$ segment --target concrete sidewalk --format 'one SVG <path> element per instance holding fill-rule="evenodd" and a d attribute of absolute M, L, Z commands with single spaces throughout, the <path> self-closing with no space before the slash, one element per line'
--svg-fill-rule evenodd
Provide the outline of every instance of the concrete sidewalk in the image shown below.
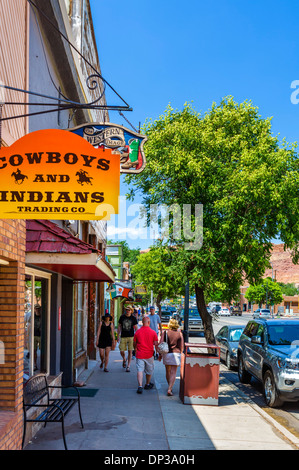
<path fill-rule="evenodd" d="M 99 362 L 91 361 L 89 370 L 80 378 L 86 381 L 86 386 L 80 389 L 91 389 L 96 394 L 91 397 L 82 397 L 82 414 L 85 427 L 81 430 L 77 408 L 73 409 L 66 419 L 65 425 L 66 439 L 69 450 L 94 450 L 127 451 L 131 450 L 158 451 L 162 454 L 168 451 L 211 450 L 299 450 L 299 440 L 241 393 L 236 387 L 220 375 L 219 394 L 219 406 L 191 405 L 184 405 L 179 398 L 179 376 L 176 381 L 173 398 L 166 395 L 167 387 L 164 365 L 156 360 L 154 378 L 155 388 L 143 391 L 141 395 L 137 394 L 137 377 L 134 359 L 131 365 L 131 372 L 126 372 L 122 365 L 122 361 L 119 350 L 111 351 L 108 374 L 99 368 Z M 61 425 L 49 423 L 46 428 L 41 429 L 25 450 L 64 450 L 61 432 Z"/>

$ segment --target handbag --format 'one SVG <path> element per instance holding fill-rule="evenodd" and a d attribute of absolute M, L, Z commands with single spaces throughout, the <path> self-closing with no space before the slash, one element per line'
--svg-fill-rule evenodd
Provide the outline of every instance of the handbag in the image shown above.
<path fill-rule="evenodd" d="M 159 354 L 163 355 L 169 353 L 169 348 L 167 340 L 168 340 L 167 336 L 167 332 L 165 330 L 165 341 L 160 343 L 157 348 L 158 348 L 158 350 Z"/>

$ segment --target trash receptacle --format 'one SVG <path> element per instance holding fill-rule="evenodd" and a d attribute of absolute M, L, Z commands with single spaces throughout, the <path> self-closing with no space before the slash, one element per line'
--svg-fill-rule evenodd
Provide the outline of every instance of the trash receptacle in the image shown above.
<path fill-rule="evenodd" d="M 185 343 L 185 351 L 181 356 L 180 391 L 180 399 L 184 404 L 199 405 L 218 405 L 219 376 L 220 360 L 220 349 L 217 345 L 211 344 L 197 344 Z M 205 351 L 209 349 L 214 351 Z"/>

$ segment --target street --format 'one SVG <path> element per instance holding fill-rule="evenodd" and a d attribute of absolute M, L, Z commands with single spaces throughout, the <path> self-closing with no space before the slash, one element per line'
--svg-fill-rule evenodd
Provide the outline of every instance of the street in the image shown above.
<path fill-rule="evenodd" d="M 228 370 L 222 361 L 220 368 L 221 375 L 231 382 L 245 394 L 255 403 L 281 424 L 298 437 L 299 437 L 299 402 L 291 403 L 285 403 L 279 408 L 273 408 L 267 407 L 264 400 L 262 384 L 254 378 L 252 377 L 250 384 L 242 384 L 240 383 L 237 370 Z M 248 321 L 252 319 L 252 314 L 250 313 L 243 312 L 242 316 L 233 316 L 219 317 L 213 321 L 214 332 L 215 336 L 219 330 L 225 325 L 246 325 Z M 189 343 L 197 343 L 204 342 L 202 337 L 196 336 L 189 336 Z"/>

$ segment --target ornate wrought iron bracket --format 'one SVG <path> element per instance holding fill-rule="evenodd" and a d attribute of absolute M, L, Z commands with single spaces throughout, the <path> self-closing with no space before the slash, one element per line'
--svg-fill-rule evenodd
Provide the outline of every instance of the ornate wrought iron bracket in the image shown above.
<path fill-rule="evenodd" d="M 29 106 L 40 106 L 53 108 L 50 109 L 6 117 L 0 117 L 0 122 L 4 121 L 49 113 L 72 109 L 75 110 L 82 109 L 103 110 L 126 111 L 132 111 L 133 109 L 128 105 L 121 106 L 113 105 L 104 105 L 98 104 L 104 93 L 103 91 L 99 98 L 89 103 L 81 103 L 70 100 L 65 97 L 55 97 L 13 87 L 6 85 L 0 84 L 0 88 L 22 93 L 27 95 L 36 96 L 48 100 L 52 100 L 52 102 L 23 102 L 5 101 L 0 105 L 5 106 L 9 105 L 12 106 L 16 105 Z M 94 74 L 87 78 L 87 85 L 89 89 L 95 90 L 100 85 L 95 86 L 95 74 Z M 92 89 L 88 83 L 92 79 L 93 86 Z M 100 74 L 97 78 L 102 80 Z"/>

